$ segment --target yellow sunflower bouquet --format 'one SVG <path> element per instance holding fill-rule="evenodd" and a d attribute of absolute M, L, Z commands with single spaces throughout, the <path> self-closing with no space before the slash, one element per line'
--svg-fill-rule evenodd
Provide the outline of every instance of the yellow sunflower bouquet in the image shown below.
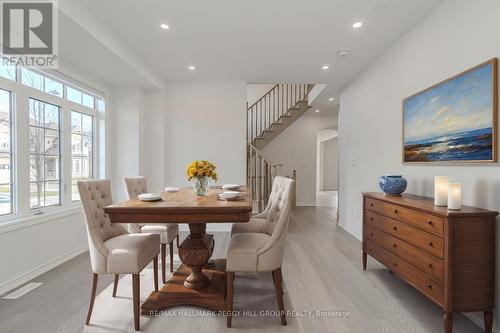
<path fill-rule="evenodd" d="M 195 186 L 195 192 L 199 195 L 207 195 L 209 187 L 209 179 L 214 179 L 212 180 L 217 181 L 217 175 L 216 168 L 215 164 L 205 160 L 200 160 L 202 161 L 195 160 L 187 167 L 186 174 L 190 181 L 194 179 L 195 181 L 194 188 Z"/>

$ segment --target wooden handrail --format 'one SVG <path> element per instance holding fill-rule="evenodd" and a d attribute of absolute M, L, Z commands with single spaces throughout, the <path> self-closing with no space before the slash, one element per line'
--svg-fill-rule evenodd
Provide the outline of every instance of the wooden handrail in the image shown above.
<path fill-rule="evenodd" d="M 266 97 L 266 95 L 267 95 L 271 93 L 278 85 L 277 83 L 276 85 L 272 87 L 269 91 L 265 92 L 267 93 L 265 94 L 249 107 L 247 107 L 247 110 L 249 110 L 253 107 L 258 103 L 260 103 L 258 102 Z"/>
<path fill-rule="evenodd" d="M 273 124 L 280 123 L 283 118 L 288 116 L 292 109 L 296 108 L 299 102 L 307 102 L 308 96 L 314 85 L 310 84 L 276 84 L 260 98 L 255 102 L 251 106 L 247 107 L 247 143 L 253 143 L 256 137 L 261 137 L 265 131 L 270 131 Z"/>

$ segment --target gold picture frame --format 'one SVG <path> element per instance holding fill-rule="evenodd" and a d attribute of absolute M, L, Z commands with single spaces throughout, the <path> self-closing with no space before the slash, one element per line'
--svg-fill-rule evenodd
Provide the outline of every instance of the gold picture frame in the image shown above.
<path fill-rule="evenodd" d="M 407 164 L 422 164 L 437 163 L 441 164 L 456 163 L 496 163 L 498 156 L 498 66 L 497 57 L 489 60 L 405 98 L 402 103 L 402 163 Z M 431 106 L 418 108 L 419 104 L 433 102 L 429 98 L 451 102 L 461 97 L 460 102 L 471 99 L 477 104 L 489 100 L 482 97 L 486 90 L 485 84 L 490 84 L 491 104 L 491 121 L 491 130 L 488 126 L 482 129 L 458 131 L 454 133 L 431 134 L 434 129 L 438 131 L 441 125 L 446 126 L 448 122 L 454 126 L 458 121 L 464 121 L 477 118 L 479 112 L 484 113 L 484 110 L 473 109 L 466 115 L 470 118 L 457 117 L 454 113 L 466 112 L 462 110 L 454 111 L 449 114 L 450 110 L 455 110 L 455 105 L 445 105 L 441 102 L 437 104 L 435 110 Z M 419 126 L 429 133 L 427 138 L 417 130 L 408 131 L 408 127 L 418 122 Z M 452 94 L 466 90 L 473 95 L 464 96 Z M 443 122 L 433 121 L 437 117 L 445 116 Z M 482 82 L 467 81 L 478 77 Z M 438 95 L 442 92 L 450 92 L 449 96 Z M 414 139 L 407 137 L 407 132 L 410 132 Z M 483 116 L 479 121 L 489 119 Z M 490 70 L 492 75 L 486 75 Z M 491 149 L 486 148 L 491 143 Z M 423 136 L 419 140 L 419 133 Z M 454 91 L 453 86 L 457 87 Z"/>

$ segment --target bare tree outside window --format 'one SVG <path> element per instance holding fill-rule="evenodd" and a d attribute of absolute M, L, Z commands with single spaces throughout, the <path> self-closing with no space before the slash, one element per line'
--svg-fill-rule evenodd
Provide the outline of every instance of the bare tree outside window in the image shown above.
<path fill-rule="evenodd" d="M 30 172 L 30 208 L 35 209 L 60 204 L 60 161 L 61 157 L 60 148 L 60 107 L 34 99 L 30 98 L 29 103 Z"/>

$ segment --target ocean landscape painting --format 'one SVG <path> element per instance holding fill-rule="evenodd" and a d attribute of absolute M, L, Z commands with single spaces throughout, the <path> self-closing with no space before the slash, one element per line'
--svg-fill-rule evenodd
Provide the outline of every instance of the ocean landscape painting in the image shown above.
<path fill-rule="evenodd" d="M 497 100 L 496 96 L 497 82 L 496 68 L 497 62 L 496 58 L 405 99 L 403 103 L 403 118 L 404 162 L 496 162 Z"/>

